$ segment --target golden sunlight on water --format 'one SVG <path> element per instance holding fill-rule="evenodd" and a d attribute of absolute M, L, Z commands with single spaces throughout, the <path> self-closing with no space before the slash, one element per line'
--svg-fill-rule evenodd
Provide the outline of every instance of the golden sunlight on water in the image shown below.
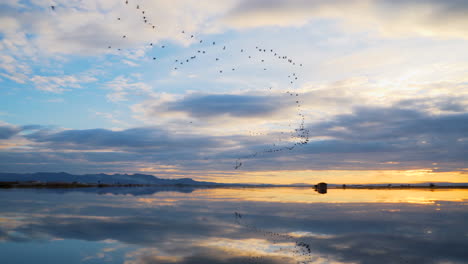
<path fill-rule="evenodd" d="M 461 202 L 468 201 L 468 189 L 398 189 L 394 190 L 382 189 L 378 190 L 374 189 L 329 189 L 327 194 L 320 194 L 316 192 L 311 188 L 299 187 L 301 188 L 227 188 L 205 189 L 199 189 L 193 192 L 191 198 L 196 200 L 201 199 L 209 199 L 250 201 L 287 203 L 291 202 L 298 203 L 404 203 L 431 204 L 437 201 L 444 201 Z"/>
<path fill-rule="evenodd" d="M 7 202 L 0 209 L 0 253 L 3 263 L 43 263 L 130 264 L 171 263 L 175 264 L 202 263 L 250 264 L 351 263 L 467 263 L 466 221 L 468 200 L 468 189 L 329 189 L 327 194 L 320 194 L 310 187 L 286 188 L 183 188 L 139 189 L 102 188 L 97 190 L 27 190 L 17 189 L 0 191 L 0 200 Z M 48 260 L 57 252 L 61 252 L 62 259 Z"/>

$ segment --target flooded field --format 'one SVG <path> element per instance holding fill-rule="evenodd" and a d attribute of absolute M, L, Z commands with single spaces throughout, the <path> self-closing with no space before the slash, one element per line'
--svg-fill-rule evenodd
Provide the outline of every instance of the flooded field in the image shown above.
<path fill-rule="evenodd" d="M 309 188 L 243 188 L 195 189 L 185 188 L 163 189 L 139 188 L 64 190 L 0 190 L 0 249 L 1 263 L 9 264 L 24 263 L 61 263 L 194 264 L 275 263 L 279 264 L 300 263 L 468 263 L 468 190 L 427 190 L 423 189 L 407 190 L 353 190 L 330 189 L 327 194 L 322 195 Z"/>

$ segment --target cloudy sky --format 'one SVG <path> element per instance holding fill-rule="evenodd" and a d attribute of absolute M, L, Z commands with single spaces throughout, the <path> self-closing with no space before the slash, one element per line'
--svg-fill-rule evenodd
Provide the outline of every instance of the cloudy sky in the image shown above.
<path fill-rule="evenodd" d="M 191 177 L 195 179 L 223 182 L 307 183 L 322 181 L 339 183 L 384 182 L 468 181 L 468 15 L 468 2 L 463 0 L 438 1 L 434 0 L 195 0 L 121 0 L 2 0 L 0 4 L 0 172 L 64 171 L 77 174 L 92 173 L 145 173 L 170 178 Z"/>

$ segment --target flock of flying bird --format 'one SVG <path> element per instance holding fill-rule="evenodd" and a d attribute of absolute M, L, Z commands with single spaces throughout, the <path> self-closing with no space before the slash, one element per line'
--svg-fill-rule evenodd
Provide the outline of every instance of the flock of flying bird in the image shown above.
<path fill-rule="evenodd" d="M 314 260 L 319 256 L 312 253 L 311 245 L 304 240 L 294 236 L 285 233 L 275 232 L 260 228 L 252 224 L 248 223 L 243 219 L 244 215 L 236 211 L 235 210 L 234 215 L 235 223 L 240 226 L 247 229 L 259 234 L 267 240 L 275 244 L 293 243 L 294 247 L 288 246 L 284 244 L 285 248 L 280 247 L 279 250 L 284 253 L 291 253 L 296 260 L 301 264 L 310 263 L 314 263 Z M 251 256 L 249 259 L 249 263 L 254 264 L 258 264 L 267 262 L 266 257 L 260 256 Z"/>
<path fill-rule="evenodd" d="M 262 71 L 268 71 L 272 65 L 268 67 L 265 55 L 280 62 L 289 64 L 292 67 L 303 67 L 303 64 L 297 62 L 291 58 L 280 53 L 272 49 L 256 46 L 255 49 L 240 48 L 234 49 L 225 45 L 221 45 L 215 41 L 206 41 L 198 38 L 198 44 L 205 46 L 196 50 L 193 55 L 185 58 L 174 59 L 173 70 L 177 71 L 186 65 L 194 62 L 201 57 L 207 55 L 214 48 L 219 47 L 217 51 L 226 52 L 230 50 L 236 51 L 249 60 L 256 60 L 259 54 L 263 56 L 258 62 L 262 66 L 258 68 Z M 309 143 L 309 135 L 310 131 L 305 127 L 305 115 L 302 110 L 299 98 L 301 93 L 294 92 L 294 84 L 300 80 L 299 76 L 296 72 L 292 72 L 287 75 L 287 85 L 291 90 L 285 92 L 286 96 L 290 98 L 296 98 L 292 101 L 295 103 L 300 122 L 297 125 L 297 129 L 291 129 L 289 133 L 281 132 L 282 135 L 290 134 L 287 140 L 279 140 L 287 143 L 285 144 L 273 144 L 268 148 L 249 154 L 237 159 L 234 168 L 238 169 L 243 165 L 242 160 L 247 159 L 254 158 L 261 154 L 281 152 L 282 151 L 290 151 L 299 146 L 304 145 Z M 274 243 L 290 242 L 294 243 L 294 249 L 282 249 L 285 251 L 289 251 L 293 253 L 295 258 L 299 259 L 298 263 L 312 263 L 316 257 L 312 256 L 311 246 L 306 242 L 288 234 L 273 232 L 257 227 L 244 221 L 242 214 L 236 211 L 234 214 L 236 224 L 253 231 L 262 234 L 265 238 Z M 158 26 L 150 21 L 149 16 L 141 4 L 132 4 L 129 0 L 125 0 L 125 5 L 137 12 L 141 17 L 141 22 L 157 33 Z M 265 262 L 266 258 L 259 256 L 251 256 L 249 263 L 260 263 Z M 228 67 L 228 69 L 219 69 L 218 74 L 225 74 L 239 70 L 235 67 Z M 194 41 L 197 39 L 196 36 L 182 29 L 181 34 Z M 249 131 L 250 136 L 263 136 L 267 133 Z M 223 57 L 219 56 L 214 59 L 215 63 L 221 61 Z M 52 11 L 56 11 L 57 7 L 52 4 L 50 7 Z M 149 47 L 156 48 L 156 43 L 149 43 Z M 128 39 L 130 35 L 122 35 L 121 39 Z M 150 59 L 157 61 L 157 57 L 154 56 Z M 165 49 L 166 45 L 161 45 L 160 48 Z M 106 48 L 113 49 L 112 44 Z M 118 17 L 117 20 L 122 22 L 122 18 Z M 119 52 L 123 48 L 117 48 Z M 268 90 L 273 90 L 270 86 Z"/>
<path fill-rule="evenodd" d="M 284 63 L 291 67 L 303 67 L 303 64 L 297 62 L 291 58 L 272 49 L 258 46 L 250 50 L 246 48 L 234 48 L 219 44 L 215 41 L 206 41 L 202 39 L 198 39 L 195 35 L 183 30 L 179 33 L 193 41 L 199 43 L 199 47 L 192 55 L 185 58 L 174 59 L 173 71 L 179 70 L 185 65 L 194 62 L 201 57 L 206 55 L 210 52 L 221 52 L 221 54 L 214 59 L 214 63 L 219 62 L 223 58 L 220 56 L 228 51 L 237 52 L 245 57 L 245 59 L 253 61 L 261 57 L 257 62 L 260 64 L 259 70 L 264 71 L 268 71 L 272 65 L 267 65 L 267 58 L 276 60 L 278 62 Z M 291 89 L 285 92 L 288 102 L 295 103 L 298 117 L 300 121 L 296 124 L 297 128 L 293 130 L 291 122 L 289 125 L 290 129 L 290 133 L 281 132 L 281 135 L 285 136 L 289 134 L 287 140 L 280 139 L 281 143 L 274 143 L 269 147 L 238 158 L 234 167 L 235 169 L 239 169 L 243 165 L 242 161 L 245 159 L 250 159 L 262 154 L 286 151 L 290 151 L 299 146 L 304 145 L 309 143 L 309 130 L 305 128 L 305 116 L 301 108 L 300 95 L 298 92 L 294 92 L 294 84 L 299 81 L 299 76 L 293 69 L 287 76 L 287 86 Z M 158 26 L 150 20 L 149 15 L 141 4 L 132 3 L 128 0 L 124 0 L 124 5 L 136 12 L 141 18 L 142 24 L 152 30 L 156 33 L 158 30 Z M 218 74 L 224 74 L 238 70 L 236 67 L 228 67 L 228 69 L 223 68 L 218 70 Z M 130 35 L 125 34 L 120 37 L 123 39 L 129 39 Z M 152 48 L 156 48 L 156 43 L 147 43 Z M 50 5 L 53 12 L 57 9 L 55 5 Z M 150 58 L 154 61 L 159 60 L 155 55 Z M 113 45 L 108 45 L 107 49 L 113 49 Z M 166 45 L 160 45 L 160 49 L 165 49 Z M 117 17 L 117 21 L 122 21 L 122 17 Z M 117 48 L 119 52 L 123 48 Z M 268 90 L 273 89 L 270 86 Z"/>
<path fill-rule="evenodd" d="M 326 258 L 328 264 L 329 262 L 328 256 L 319 254 L 319 252 L 313 252 L 312 250 L 311 243 L 307 242 L 307 237 L 302 237 L 293 236 L 287 233 L 273 232 L 266 229 L 257 227 L 256 224 L 248 223 L 252 221 L 245 221 L 245 215 L 235 210 L 234 215 L 234 222 L 241 227 L 245 228 L 263 236 L 266 240 L 270 241 L 274 244 L 292 243 L 295 247 L 287 246 L 284 248 L 279 248 L 280 251 L 284 253 L 290 253 L 299 264 L 317 263 L 318 258 Z M 250 256 L 249 263 L 253 264 L 270 263 L 265 256 Z M 410 260 L 400 255 L 395 255 L 395 261 L 398 263 L 410 263 Z M 441 213 L 436 215 L 440 217 Z M 240 208 L 236 209 L 240 211 Z"/>

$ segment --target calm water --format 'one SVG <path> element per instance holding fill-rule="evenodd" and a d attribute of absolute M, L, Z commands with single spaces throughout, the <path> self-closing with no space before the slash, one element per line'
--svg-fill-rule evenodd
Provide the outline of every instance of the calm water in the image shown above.
<path fill-rule="evenodd" d="M 0 190 L 0 264 L 19 263 L 60 263 L 193 264 L 276 263 L 280 264 L 299 263 L 468 263 L 468 190 L 329 190 L 328 194 L 322 195 L 307 188 L 231 189 L 133 189 L 98 190 Z"/>

